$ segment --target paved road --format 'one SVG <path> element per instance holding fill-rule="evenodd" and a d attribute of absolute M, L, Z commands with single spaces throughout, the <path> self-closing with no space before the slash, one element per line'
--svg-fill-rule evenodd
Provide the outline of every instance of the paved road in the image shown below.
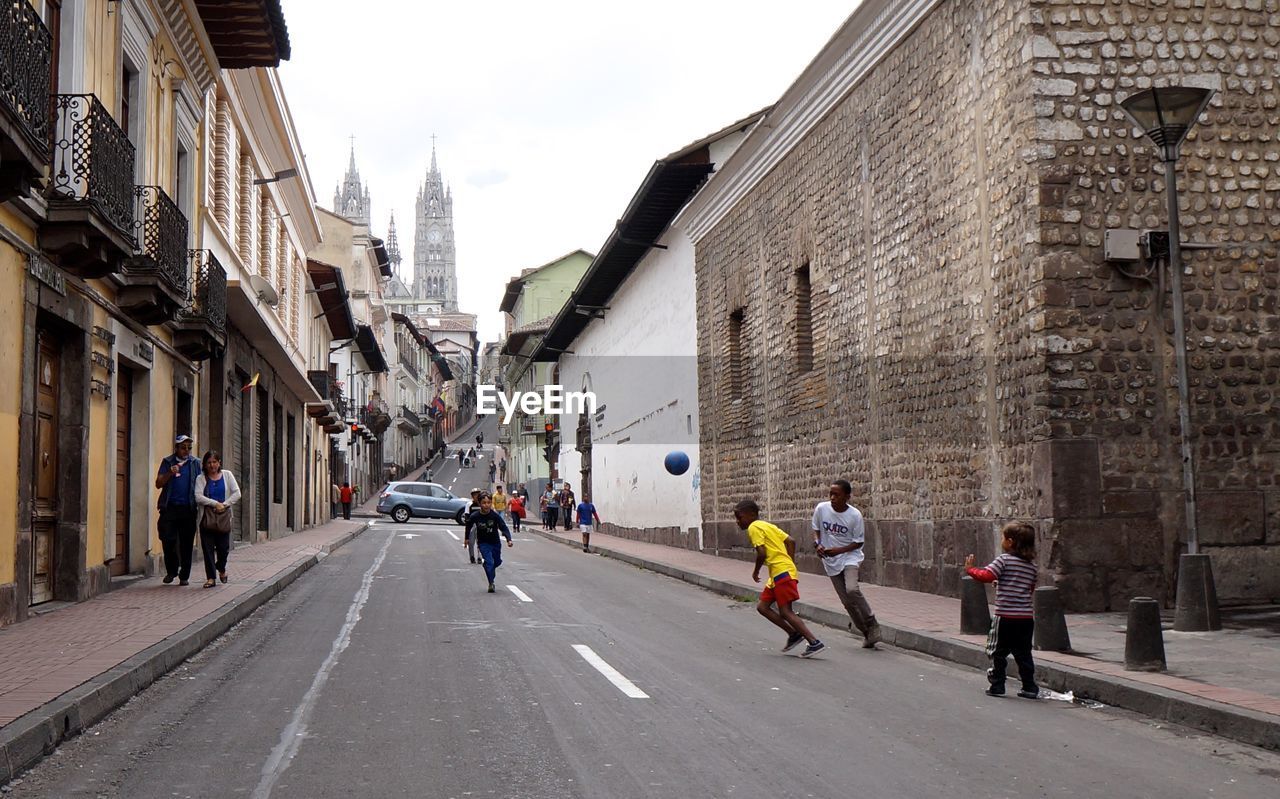
<path fill-rule="evenodd" d="M 331 556 L 231 633 L 29 773 L 10 795 L 18 797 L 468 797 L 928 797 L 1275 797 L 1280 756 L 1151 724 L 1127 714 L 1058 702 L 986 698 L 980 673 L 897 651 L 864 652 L 848 634 L 824 631 L 830 650 L 811 661 L 777 652 L 781 640 L 751 606 L 526 534 L 506 551 L 497 594 L 489 595 L 481 568 L 469 565 L 452 523 L 379 521 L 369 532 Z M 585 651 L 617 672 L 608 676 L 588 662 Z"/>

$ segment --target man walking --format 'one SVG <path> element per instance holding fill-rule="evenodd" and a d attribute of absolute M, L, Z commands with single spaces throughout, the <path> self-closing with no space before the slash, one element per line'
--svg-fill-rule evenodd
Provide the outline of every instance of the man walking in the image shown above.
<path fill-rule="evenodd" d="M 859 568 L 864 559 L 863 546 L 865 540 L 864 521 L 860 510 L 850 504 L 851 484 L 843 479 L 837 479 L 829 488 L 830 501 L 817 504 L 813 514 L 811 525 L 815 538 L 815 548 L 842 604 L 850 616 L 853 625 L 864 637 L 864 648 L 874 649 L 881 636 L 880 628 L 859 586 Z"/>
<path fill-rule="evenodd" d="M 162 544 L 165 570 L 164 584 L 171 584 L 176 576 L 180 586 L 188 586 L 191 569 L 197 518 L 197 507 L 195 499 L 195 482 L 200 473 L 200 461 L 191 455 L 193 440 L 190 436 L 184 434 L 176 436 L 174 454 L 163 458 L 154 484 L 160 491 L 157 507 L 159 511 L 158 533 Z"/>
<path fill-rule="evenodd" d="M 354 491 L 348 481 L 344 481 L 339 491 L 339 498 L 342 509 L 343 516 L 345 520 L 350 520 L 351 508 L 354 496 Z"/>

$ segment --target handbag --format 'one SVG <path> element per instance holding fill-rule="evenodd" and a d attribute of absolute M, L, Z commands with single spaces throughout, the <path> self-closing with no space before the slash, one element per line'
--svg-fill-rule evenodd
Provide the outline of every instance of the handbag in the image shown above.
<path fill-rule="evenodd" d="M 207 505 L 202 516 L 201 527 L 202 531 L 207 531 L 211 533 L 231 533 L 232 515 L 228 508 L 220 513 Z M 206 481 L 205 496 L 209 496 L 209 487 Z"/>

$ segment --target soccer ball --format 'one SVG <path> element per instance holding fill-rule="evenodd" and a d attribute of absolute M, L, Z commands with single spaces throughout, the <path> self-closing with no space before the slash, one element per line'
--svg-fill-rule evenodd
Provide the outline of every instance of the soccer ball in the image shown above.
<path fill-rule="evenodd" d="M 679 475 L 683 474 L 689 469 L 690 463 L 689 457 L 683 452 L 679 451 L 675 451 L 668 453 L 664 460 L 664 465 L 667 471 L 673 475 Z"/>

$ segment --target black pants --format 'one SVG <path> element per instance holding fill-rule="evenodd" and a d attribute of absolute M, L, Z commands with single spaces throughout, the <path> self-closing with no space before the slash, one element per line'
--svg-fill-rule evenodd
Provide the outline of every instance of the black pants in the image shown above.
<path fill-rule="evenodd" d="M 1023 689 L 1029 691 L 1039 691 L 1035 679 L 1035 670 L 1032 652 L 1034 620 L 1029 618 L 1004 618 L 996 616 L 994 620 L 988 643 L 988 649 L 993 660 L 993 666 L 987 678 L 992 685 L 1003 688 L 1006 679 L 1007 657 L 1012 654 L 1017 665 Z"/>
<path fill-rule="evenodd" d="M 188 580 L 191 572 L 196 528 L 196 506 L 180 505 L 170 505 L 160 511 L 158 530 L 163 550 L 165 570 L 168 577 L 176 576 L 183 581 Z"/>
<path fill-rule="evenodd" d="M 346 521 L 350 519 L 351 507 L 352 502 L 341 502 L 342 508 L 343 517 Z"/>
<path fill-rule="evenodd" d="M 557 527 L 559 512 L 559 507 L 549 507 L 547 510 L 547 521 L 549 529 L 553 530 Z"/>
<path fill-rule="evenodd" d="M 201 545 L 207 581 L 215 579 L 215 573 L 225 572 L 230 545 L 231 532 L 221 533 L 201 529 Z"/>

